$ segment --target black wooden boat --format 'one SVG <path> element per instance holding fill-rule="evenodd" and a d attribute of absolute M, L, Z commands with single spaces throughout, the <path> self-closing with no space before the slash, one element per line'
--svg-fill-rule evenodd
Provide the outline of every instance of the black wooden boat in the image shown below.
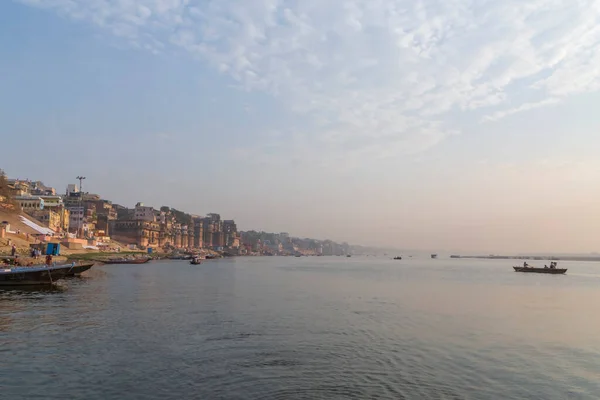
<path fill-rule="evenodd" d="M 392 259 L 396 260 L 402 260 L 402 257 L 398 256 L 397 256 Z"/>
<path fill-rule="evenodd" d="M 533 267 L 513 266 L 514 270 L 517 272 L 539 273 L 552 274 L 565 274 L 567 270 L 566 268 L 562 269 L 556 268 L 537 268 Z"/>
<path fill-rule="evenodd" d="M 70 272 L 69 272 L 64 276 L 69 277 L 78 276 L 82 273 L 90 269 L 91 269 L 94 264 L 95 263 L 87 263 L 85 264 L 81 264 L 73 266 Z"/>
<path fill-rule="evenodd" d="M 0 267 L 0 286 L 17 286 L 40 285 L 50 285 L 63 278 L 74 268 L 72 263 L 67 265 L 53 266 L 45 266 L 11 267 Z"/>
<path fill-rule="evenodd" d="M 193 265 L 198 265 L 202 264 L 202 262 L 200 258 L 192 258 L 194 259 L 190 260 L 190 264 Z"/>

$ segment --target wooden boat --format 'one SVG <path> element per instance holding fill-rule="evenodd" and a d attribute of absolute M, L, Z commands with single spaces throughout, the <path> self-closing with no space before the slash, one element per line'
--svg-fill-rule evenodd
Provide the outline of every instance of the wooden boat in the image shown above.
<path fill-rule="evenodd" d="M 541 273 L 550 274 L 565 274 L 567 270 L 566 268 L 562 269 L 558 268 L 537 268 L 533 267 L 513 266 L 514 270 L 517 272 Z"/>
<path fill-rule="evenodd" d="M 396 260 L 402 260 L 402 257 L 398 256 L 397 256 L 392 259 Z"/>
<path fill-rule="evenodd" d="M 40 285 L 50 285 L 63 278 L 69 274 L 74 267 L 72 263 L 67 265 L 52 266 L 14 267 L 0 267 L 0 286 L 17 286 Z"/>
<path fill-rule="evenodd" d="M 191 266 L 192 265 L 200 265 L 202 263 L 201 259 L 197 258 L 195 258 L 190 261 Z"/>
<path fill-rule="evenodd" d="M 69 277 L 78 276 L 82 273 L 90 269 L 91 269 L 94 264 L 95 263 L 87 263 L 85 264 L 81 264 L 73 266 L 70 272 L 69 272 L 64 276 Z"/>
<path fill-rule="evenodd" d="M 130 259 L 124 258 L 120 258 L 122 259 L 108 259 L 104 261 L 102 261 L 106 264 L 141 264 L 146 263 L 150 261 L 150 258 L 134 258 Z"/>
<path fill-rule="evenodd" d="M 431 254 L 431 258 L 434 259 L 436 259 L 437 258 L 437 254 Z"/>

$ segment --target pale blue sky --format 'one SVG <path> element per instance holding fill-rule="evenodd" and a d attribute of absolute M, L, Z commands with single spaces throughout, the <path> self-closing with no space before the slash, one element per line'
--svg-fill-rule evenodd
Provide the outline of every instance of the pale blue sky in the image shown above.
<path fill-rule="evenodd" d="M 600 148 L 600 28 L 600 5 L 597 1 L 379 0 L 322 1 L 246 0 L 12 0 L 0 2 L 0 133 L 3 143 L 0 165 L 11 176 L 44 180 L 62 190 L 78 174 L 87 175 L 86 188 L 127 206 L 139 201 L 156 206 L 169 205 L 195 213 L 217 212 L 237 220 L 242 229 L 262 229 L 358 243 L 453 251 L 595 251 L 600 230 L 600 164 L 597 153 Z"/>

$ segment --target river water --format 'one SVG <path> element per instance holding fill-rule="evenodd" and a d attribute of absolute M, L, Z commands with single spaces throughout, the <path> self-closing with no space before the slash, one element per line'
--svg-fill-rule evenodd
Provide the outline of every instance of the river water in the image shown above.
<path fill-rule="evenodd" d="M 600 394 L 600 263 L 564 262 L 559 265 L 570 269 L 565 276 L 514 273 L 510 261 L 413 258 L 396 262 L 382 257 L 279 257 L 249 258 L 214 260 L 195 267 L 184 261 L 160 261 L 143 265 L 96 266 L 82 278 L 66 281 L 56 290 L 0 290 L 0 399 L 339 399 L 597 399 Z"/>

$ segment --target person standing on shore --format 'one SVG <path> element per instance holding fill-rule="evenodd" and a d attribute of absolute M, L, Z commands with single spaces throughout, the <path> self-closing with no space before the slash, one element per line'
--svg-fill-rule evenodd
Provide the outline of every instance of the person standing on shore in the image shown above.
<path fill-rule="evenodd" d="M 11 256 L 14 257 L 16 253 L 16 245 L 13 244 L 11 248 Z"/>

